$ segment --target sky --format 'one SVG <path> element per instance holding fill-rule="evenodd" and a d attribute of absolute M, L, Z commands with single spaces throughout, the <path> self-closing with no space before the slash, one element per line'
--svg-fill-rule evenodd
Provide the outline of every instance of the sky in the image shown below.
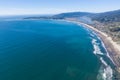
<path fill-rule="evenodd" d="M 66 12 L 96 12 L 94 13 L 109 11 L 116 10 L 120 9 L 120 0 L 0 0 L 0 15 L 17 15 L 32 14 L 56 14 Z"/>

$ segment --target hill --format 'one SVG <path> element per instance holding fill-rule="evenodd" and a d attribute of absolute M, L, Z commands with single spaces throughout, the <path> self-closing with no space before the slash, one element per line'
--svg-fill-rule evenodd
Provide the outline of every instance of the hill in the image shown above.
<path fill-rule="evenodd" d="M 108 22 L 106 23 L 113 22 L 120 22 L 120 10 L 114 10 L 116 11 L 112 11 L 101 13 L 96 14 L 90 17 L 93 18 L 91 19 L 104 23 Z"/>
<path fill-rule="evenodd" d="M 52 16 L 52 18 L 61 19 L 70 18 L 74 18 L 86 16 L 92 15 L 94 13 L 82 12 L 71 12 L 69 13 L 63 13 Z"/>

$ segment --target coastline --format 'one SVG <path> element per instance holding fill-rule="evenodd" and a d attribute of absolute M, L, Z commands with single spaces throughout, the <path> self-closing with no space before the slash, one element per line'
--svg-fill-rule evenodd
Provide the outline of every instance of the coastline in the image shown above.
<path fill-rule="evenodd" d="M 120 53 L 120 45 L 113 41 L 112 38 L 105 33 L 101 31 L 100 31 L 92 26 L 81 22 L 79 21 L 66 19 L 64 20 L 66 21 L 75 23 L 79 25 L 83 25 L 83 26 L 88 28 L 95 32 L 98 36 L 99 38 L 100 36 L 100 38 L 104 44 L 105 47 L 108 53 L 107 55 L 111 60 L 115 66 L 114 72 L 113 76 L 114 75 L 115 80 L 120 80 L 120 59 L 119 61 L 120 57 L 119 59 Z"/>

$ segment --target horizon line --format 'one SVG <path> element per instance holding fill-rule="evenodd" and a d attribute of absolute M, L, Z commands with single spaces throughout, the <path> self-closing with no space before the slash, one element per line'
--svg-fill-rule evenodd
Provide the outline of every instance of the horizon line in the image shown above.
<path fill-rule="evenodd" d="M 115 9 L 117 10 L 110 10 L 98 12 L 94 12 L 90 11 L 92 12 L 88 11 L 67 11 L 69 12 L 65 11 L 67 12 L 63 11 L 65 12 L 52 13 L 49 14 L 45 13 L 32 13 L 34 14 L 29 13 L 17 14 L 0 14 L 0 18 L 2 16 L 25 16 L 29 15 L 28 16 L 33 15 L 37 15 L 41 16 L 39 15 L 43 16 L 47 16 L 59 14 L 65 13 L 69 13 L 80 12 L 93 13 L 103 13 L 107 12 L 120 10 L 120 9 Z"/>

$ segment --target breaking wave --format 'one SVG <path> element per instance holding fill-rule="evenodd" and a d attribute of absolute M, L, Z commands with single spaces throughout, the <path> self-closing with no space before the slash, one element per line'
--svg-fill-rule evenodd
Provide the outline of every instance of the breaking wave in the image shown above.
<path fill-rule="evenodd" d="M 98 40 L 94 39 L 93 38 L 92 42 L 94 49 L 93 53 L 96 55 L 99 54 L 99 55 L 103 55 L 103 54 L 100 49 L 99 44 L 100 43 L 95 42 Z"/>
<path fill-rule="evenodd" d="M 97 39 L 94 39 L 93 37 L 92 42 L 94 50 L 93 53 L 100 58 L 100 60 L 102 64 L 101 68 L 100 68 L 98 76 L 97 75 L 98 80 L 112 80 L 113 75 L 113 71 L 111 67 L 112 66 L 109 66 L 103 58 L 102 56 L 106 56 L 110 57 L 108 56 L 108 52 L 107 51 L 107 55 L 104 55 L 106 54 L 102 52 L 100 47 L 100 43 L 97 42 Z M 102 42 L 102 46 L 105 48 L 104 44 Z M 92 34 L 92 36 L 93 36 L 93 35 Z M 99 38 L 98 37 L 98 39 L 99 39 Z"/>
<path fill-rule="evenodd" d="M 102 57 L 100 59 L 103 65 L 104 66 L 100 66 L 102 67 L 100 68 L 98 76 L 97 75 L 98 80 L 102 80 L 100 79 L 105 80 L 112 80 L 113 75 L 113 71 L 111 67 L 104 61 Z"/>

